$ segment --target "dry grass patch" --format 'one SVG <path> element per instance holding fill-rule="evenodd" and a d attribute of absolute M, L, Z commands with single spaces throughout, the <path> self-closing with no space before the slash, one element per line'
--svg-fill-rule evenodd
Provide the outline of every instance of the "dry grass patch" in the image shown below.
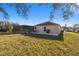
<path fill-rule="evenodd" d="M 54 56 L 59 55 L 79 55 L 79 37 L 77 32 L 77 34 L 75 33 L 67 32 L 65 33 L 64 34 L 64 41 L 51 40 L 42 38 L 38 38 L 34 37 L 26 36 L 19 34 L 5 35 L 0 35 L 0 55 L 11 55 L 9 56 L 13 55 L 11 56 L 15 55 L 13 56 L 20 55 L 24 55 L 22 56 L 26 55 L 24 56 L 28 55 L 31 56 L 35 55 L 33 56 L 39 55 L 37 56 L 42 55 L 43 56 L 44 54 L 44 56 L 48 55 L 49 56 L 54 55 L 52 56 L 56 55 Z"/>

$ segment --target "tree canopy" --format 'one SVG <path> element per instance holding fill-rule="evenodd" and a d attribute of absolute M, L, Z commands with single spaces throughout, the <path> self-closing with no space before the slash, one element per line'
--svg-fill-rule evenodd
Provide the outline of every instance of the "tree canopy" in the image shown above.
<path fill-rule="evenodd" d="M 63 18 L 65 19 L 63 20 L 66 20 L 73 16 L 75 12 L 74 13 L 74 9 L 79 9 L 79 4 L 75 3 L 39 3 L 36 5 L 41 6 L 46 6 L 50 4 L 51 8 L 50 16 L 49 16 L 51 20 L 54 18 L 56 13 L 55 14 L 56 10 L 60 10 Z M 6 3 L 6 5 L 8 5 L 10 7 L 14 7 L 16 9 L 14 9 L 17 13 L 18 15 L 22 17 L 27 18 L 28 14 L 30 10 L 30 7 L 31 5 L 28 6 L 27 2 L 26 4 L 24 3 Z M 0 12 L 2 12 L 4 16 L 3 17 L 7 19 L 9 18 L 9 14 L 8 14 L 7 10 L 4 9 L 2 5 L 4 4 L 0 4 Z"/>

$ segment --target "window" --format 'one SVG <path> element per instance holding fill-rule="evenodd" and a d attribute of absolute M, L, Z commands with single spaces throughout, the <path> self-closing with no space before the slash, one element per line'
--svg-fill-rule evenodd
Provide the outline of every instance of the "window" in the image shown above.
<path fill-rule="evenodd" d="M 48 29 L 47 28 L 46 33 L 50 33 L 50 30 Z"/>
<path fill-rule="evenodd" d="M 34 31 L 36 32 L 36 27 L 34 27 Z"/>
<path fill-rule="evenodd" d="M 46 33 L 50 33 L 50 30 L 45 27 L 44 26 L 44 30 Z"/>
<path fill-rule="evenodd" d="M 44 27 L 44 31 L 46 31 L 46 27 Z"/>

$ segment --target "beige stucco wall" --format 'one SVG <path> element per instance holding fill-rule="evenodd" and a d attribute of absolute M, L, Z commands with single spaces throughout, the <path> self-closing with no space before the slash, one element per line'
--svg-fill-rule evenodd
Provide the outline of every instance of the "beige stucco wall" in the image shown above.
<path fill-rule="evenodd" d="M 43 26 L 36 26 L 36 29 L 34 30 L 36 30 L 38 34 L 45 34 L 54 35 L 58 35 L 61 31 L 61 26 L 57 25 L 47 25 Z M 46 33 L 44 30 L 44 27 L 47 27 L 45 28 L 50 30 L 50 33 Z"/>

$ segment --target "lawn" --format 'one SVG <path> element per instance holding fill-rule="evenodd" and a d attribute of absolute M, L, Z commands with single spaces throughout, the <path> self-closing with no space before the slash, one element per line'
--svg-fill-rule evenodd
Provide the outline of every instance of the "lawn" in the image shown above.
<path fill-rule="evenodd" d="M 42 38 L 38 38 L 34 37 L 26 36 L 20 34 L 16 34 L 4 35 L 0 35 L 0 55 L 5 56 L 28 56 L 26 55 L 30 56 L 34 56 L 32 55 L 37 56 L 37 55 L 40 56 L 64 56 L 62 55 L 67 56 L 73 56 L 71 55 L 76 56 L 78 55 L 79 57 L 79 34 L 78 33 L 66 32 L 64 34 L 64 41 L 58 40 L 48 39 Z"/>

